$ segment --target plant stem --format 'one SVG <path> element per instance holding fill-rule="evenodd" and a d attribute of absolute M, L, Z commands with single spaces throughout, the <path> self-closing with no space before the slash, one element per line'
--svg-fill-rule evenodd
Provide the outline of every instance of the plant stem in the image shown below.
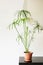
<path fill-rule="evenodd" d="M 28 48 L 29 48 L 32 40 L 34 36 L 35 30 L 34 28 L 30 41 L 29 42 Z"/>
<path fill-rule="evenodd" d="M 25 45 L 23 41 L 24 41 L 22 37 L 18 31 L 16 27 L 15 28 L 18 34 L 19 35 L 22 42 L 26 51 L 28 51 L 28 50 Z"/>
<path fill-rule="evenodd" d="M 24 34 L 24 44 L 26 48 L 27 49 L 25 49 L 27 53 L 28 51 L 27 43 L 27 39 L 28 33 L 27 35 L 28 31 L 28 30 L 26 26 L 26 22 L 23 22 Z"/>

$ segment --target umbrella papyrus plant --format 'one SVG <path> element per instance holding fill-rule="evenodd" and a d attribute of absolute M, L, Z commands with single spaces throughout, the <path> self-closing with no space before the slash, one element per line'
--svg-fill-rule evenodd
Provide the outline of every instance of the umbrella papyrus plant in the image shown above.
<path fill-rule="evenodd" d="M 20 39 L 25 49 L 25 52 L 29 52 L 29 48 L 31 43 L 34 38 L 34 33 L 35 35 L 36 31 L 40 32 L 38 31 L 43 30 L 43 27 L 38 23 L 40 22 L 35 21 L 32 17 L 30 12 L 26 10 L 20 10 L 16 13 L 16 17 L 15 15 L 16 19 L 15 17 L 13 21 L 9 26 L 9 30 L 11 27 L 16 29 L 18 35 L 17 36 L 17 40 L 20 41 Z M 17 29 L 20 28 L 22 30 Z"/>

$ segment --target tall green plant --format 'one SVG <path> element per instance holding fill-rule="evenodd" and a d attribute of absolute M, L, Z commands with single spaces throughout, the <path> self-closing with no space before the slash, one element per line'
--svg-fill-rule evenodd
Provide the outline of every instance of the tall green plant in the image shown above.
<path fill-rule="evenodd" d="M 29 48 L 32 40 L 33 40 L 35 32 L 38 30 L 38 32 L 41 30 L 43 30 L 42 26 L 36 21 L 34 21 L 34 19 L 32 17 L 30 12 L 26 10 L 19 10 L 16 15 L 16 17 L 12 23 L 11 24 L 10 26 L 9 24 L 9 29 L 11 25 L 13 27 L 16 29 L 16 30 L 18 34 L 18 38 L 17 36 L 19 42 L 20 39 L 25 49 L 25 52 L 29 52 Z M 17 28 L 19 27 L 16 27 L 22 25 L 23 27 L 23 35 L 20 34 L 20 30 L 19 32 Z M 21 32 L 22 32 L 22 31 L 21 30 Z"/>

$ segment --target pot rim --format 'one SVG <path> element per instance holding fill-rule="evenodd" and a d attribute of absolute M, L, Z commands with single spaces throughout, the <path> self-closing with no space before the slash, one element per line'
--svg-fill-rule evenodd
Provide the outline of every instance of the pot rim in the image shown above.
<path fill-rule="evenodd" d="M 26 51 L 23 53 L 29 53 L 33 54 L 33 52 L 29 52 L 31 51 L 27 52 Z"/>

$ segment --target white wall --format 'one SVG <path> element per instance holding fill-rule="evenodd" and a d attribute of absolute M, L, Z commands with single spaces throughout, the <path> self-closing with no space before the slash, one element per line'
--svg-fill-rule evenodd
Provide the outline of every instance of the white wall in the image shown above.
<path fill-rule="evenodd" d="M 22 9 L 23 5 L 23 0 L 22 1 L 18 0 L 0 0 L 0 65 L 18 65 L 19 56 L 19 52 L 18 45 L 15 38 L 16 38 L 16 32 L 14 30 L 10 30 L 9 31 L 8 26 L 12 21 L 14 17 L 14 14 L 16 10 Z"/>
<path fill-rule="evenodd" d="M 43 26 L 43 0 L 25 0 L 24 3 L 24 9 L 26 9 L 30 11 L 33 18 L 36 20 Z M 33 41 L 30 47 L 30 50 L 33 51 L 33 56 L 43 56 L 43 32 L 39 32 L 41 33 L 37 34 L 35 39 L 34 42 Z"/>

